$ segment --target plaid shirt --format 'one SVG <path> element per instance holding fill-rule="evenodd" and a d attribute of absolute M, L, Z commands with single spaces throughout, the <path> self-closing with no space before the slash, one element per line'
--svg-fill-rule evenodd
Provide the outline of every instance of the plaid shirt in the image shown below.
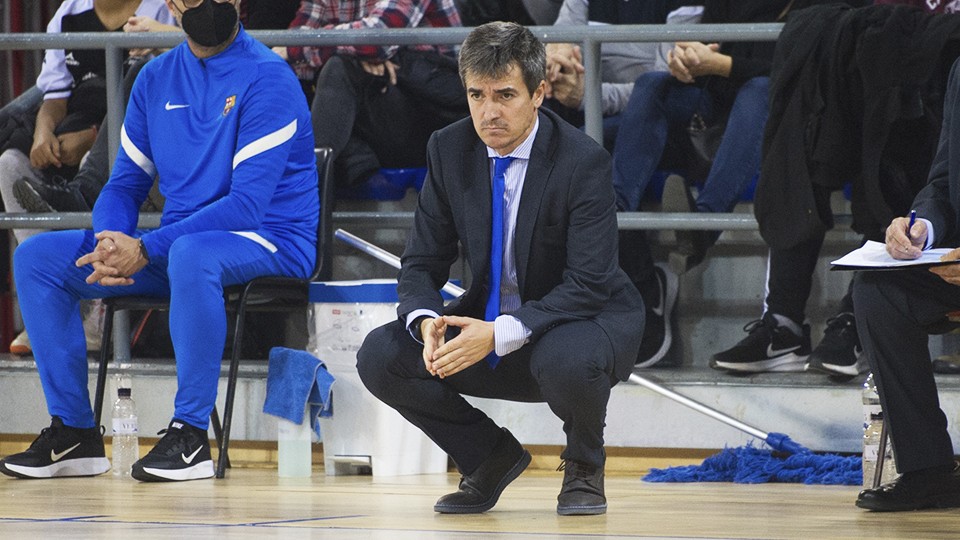
<path fill-rule="evenodd" d="M 290 29 L 336 29 L 442 27 L 461 26 L 460 17 L 452 0 L 303 0 L 296 16 L 290 25 Z M 315 73 L 327 59 L 336 54 L 356 57 L 367 60 L 385 61 L 396 54 L 399 46 L 338 46 L 334 47 L 288 47 L 288 57 L 301 79 L 312 79 Z M 454 54 L 455 48 L 450 46 L 417 45 L 409 47 L 418 50 L 433 50 L 446 54 Z"/>

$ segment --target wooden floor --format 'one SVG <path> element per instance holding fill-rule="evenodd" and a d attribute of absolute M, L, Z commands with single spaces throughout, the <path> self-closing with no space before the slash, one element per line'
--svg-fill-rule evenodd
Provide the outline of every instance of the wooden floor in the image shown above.
<path fill-rule="evenodd" d="M 960 534 L 960 511 L 937 511 L 888 514 L 867 513 L 852 506 L 858 488 L 780 484 L 647 484 L 634 475 L 607 476 L 608 513 L 604 516 L 562 517 L 554 513 L 561 472 L 527 471 L 505 491 L 497 507 L 485 514 L 473 516 L 437 515 L 431 510 L 435 499 L 456 487 L 456 475 L 426 475 L 377 479 L 367 476 L 326 477 L 318 470 L 311 479 L 279 479 L 274 469 L 232 469 L 225 480 L 206 480 L 175 484 L 147 484 L 107 476 L 36 481 L 0 477 L 0 539 L 92 538 L 302 538 L 420 540 L 442 539 L 663 538 L 801 538 L 805 539 L 878 538 L 914 539 L 927 538 L 957 538 Z"/>

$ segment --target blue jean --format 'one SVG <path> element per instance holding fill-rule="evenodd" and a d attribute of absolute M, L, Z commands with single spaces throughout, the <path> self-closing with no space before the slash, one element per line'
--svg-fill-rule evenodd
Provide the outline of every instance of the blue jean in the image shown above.
<path fill-rule="evenodd" d="M 174 417 L 201 429 L 207 429 L 209 416 L 214 406 L 227 328 L 222 288 L 265 275 L 304 276 L 302 257 L 280 245 L 276 253 L 247 238 L 225 231 L 210 231 L 185 235 L 172 244 L 166 264 L 152 263 L 133 275 L 134 284 L 127 286 L 88 285 L 85 280 L 92 270 L 88 267 L 77 268 L 73 261 L 93 250 L 96 241 L 91 231 L 72 230 L 43 233 L 27 239 L 14 253 L 14 270 L 22 314 L 30 339 L 50 415 L 60 417 L 66 426 L 81 428 L 94 427 L 94 418 L 88 391 L 88 362 L 79 304 L 79 300 L 127 295 L 170 297 L 169 326 L 177 363 L 178 390 L 175 399 Z"/>
<path fill-rule="evenodd" d="M 619 210 L 638 211 L 645 190 L 662 157 L 671 130 L 685 129 L 694 113 L 700 112 L 708 123 L 721 111 L 712 111 L 714 100 L 708 90 L 679 82 L 666 72 L 649 72 L 638 77 L 627 107 L 622 114 L 613 154 L 614 183 Z M 723 137 L 709 174 L 695 202 L 699 212 L 727 212 L 733 209 L 742 193 L 759 169 L 762 139 L 766 120 L 769 77 L 756 77 L 748 81 L 740 88 L 729 115 Z"/>

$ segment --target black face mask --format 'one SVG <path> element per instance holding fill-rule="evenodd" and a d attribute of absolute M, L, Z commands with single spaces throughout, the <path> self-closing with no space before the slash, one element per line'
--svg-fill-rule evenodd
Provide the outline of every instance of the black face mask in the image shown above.
<path fill-rule="evenodd" d="M 222 44 L 230 38 L 238 22 L 238 15 L 235 6 L 228 2 L 220 3 L 213 0 L 204 0 L 201 4 L 194 8 L 181 12 L 181 22 L 183 29 L 190 39 L 199 45 L 207 47 L 214 47 Z"/>

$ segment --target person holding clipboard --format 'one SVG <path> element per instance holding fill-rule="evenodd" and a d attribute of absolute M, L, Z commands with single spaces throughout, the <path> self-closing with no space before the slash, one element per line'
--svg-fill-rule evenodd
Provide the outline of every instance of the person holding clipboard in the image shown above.
<path fill-rule="evenodd" d="M 912 265 L 894 271 L 860 271 L 855 275 L 853 295 L 858 332 L 876 382 L 895 453 L 897 469 L 902 475 L 894 482 L 860 492 L 856 502 L 857 507 L 875 511 L 898 511 L 960 507 L 960 469 L 954 459 L 954 447 L 947 429 L 947 418 L 940 406 L 928 344 L 928 334 L 944 330 L 948 312 L 960 310 L 960 264 Z M 930 248 L 949 248 L 940 258 L 941 262 L 960 260 L 960 95 L 960 62 L 955 62 L 951 71 L 945 99 L 943 121 L 937 153 L 930 170 L 928 182 L 915 199 L 911 216 L 894 218 L 885 231 L 885 250 L 896 261 L 918 260 Z"/>

